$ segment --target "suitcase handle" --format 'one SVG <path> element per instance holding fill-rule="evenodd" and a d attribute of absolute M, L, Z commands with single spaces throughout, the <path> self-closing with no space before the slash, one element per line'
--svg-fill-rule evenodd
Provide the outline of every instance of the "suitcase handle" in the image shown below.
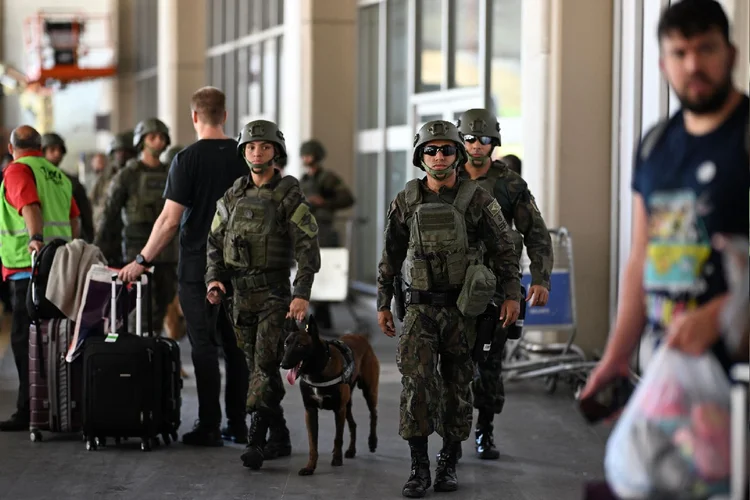
<path fill-rule="evenodd" d="M 142 305 L 143 299 L 142 286 L 144 281 L 146 282 L 148 291 L 148 298 L 146 306 L 147 322 L 147 328 L 149 331 L 149 338 L 155 335 L 153 329 L 152 304 L 151 298 L 152 296 L 152 280 L 153 274 L 149 272 L 145 272 L 136 283 L 136 336 L 143 336 L 142 327 Z M 116 290 L 118 284 L 125 286 L 125 283 L 118 279 L 118 273 L 113 273 L 111 279 L 110 329 L 112 334 L 116 334 L 115 327 L 116 323 L 117 297 Z M 128 314 L 123 316 L 126 333 L 128 324 L 127 320 Z"/>
<path fill-rule="evenodd" d="M 36 313 L 33 320 L 36 331 L 36 341 L 37 355 L 39 359 L 40 373 L 42 380 L 46 380 L 46 368 L 44 356 L 44 348 L 42 340 L 42 331 L 40 322 L 38 318 L 40 314 Z M 32 301 L 35 306 L 39 303 L 36 293 L 37 293 L 34 278 L 35 274 L 37 271 L 37 251 L 32 249 L 31 256 L 31 277 L 29 281 L 29 285 L 31 288 Z"/>

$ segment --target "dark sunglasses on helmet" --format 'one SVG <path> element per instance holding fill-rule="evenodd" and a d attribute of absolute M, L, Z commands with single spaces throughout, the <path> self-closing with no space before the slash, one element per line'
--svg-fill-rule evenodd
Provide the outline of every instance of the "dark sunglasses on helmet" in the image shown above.
<path fill-rule="evenodd" d="M 442 152 L 443 156 L 451 156 L 457 154 L 457 147 L 453 145 L 444 145 L 442 146 L 425 146 L 423 149 L 423 153 L 429 156 L 436 156 L 438 152 Z"/>
<path fill-rule="evenodd" d="M 465 135 L 464 138 L 465 142 L 472 144 L 478 140 L 479 140 L 480 143 L 484 145 L 488 145 L 492 143 L 493 139 L 492 137 L 483 136 Z"/>

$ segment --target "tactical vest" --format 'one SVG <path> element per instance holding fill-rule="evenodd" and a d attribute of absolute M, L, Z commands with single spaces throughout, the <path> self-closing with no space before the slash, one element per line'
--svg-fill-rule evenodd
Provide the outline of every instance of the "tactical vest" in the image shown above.
<path fill-rule="evenodd" d="M 242 184 L 243 193 L 237 199 L 233 208 L 229 208 L 229 218 L 225 233 L 223 254 L 226 265 L 238 269 L 267 270 L 279 269 L 288 270 L 292 265 L 294 256 L 292 242 L 284 223 L 279 217 L 279 210 L 282 201 L 287 194 L 297 183 L 295 177 L 287 176 L 282 178 L 273 190 L 249 188 Z"/>
<path fill-rule="evenodd" d="M 126 168 L 134 168 L 137 172 L 135 186 L 127 200 L 123 213 L 123 218 L 127 260 L 133 260 L 147 242 L 154 224 L 161 213 L 165 203 L 163 196 L 167 180 L 169 168 L 165 165 L 153 168 L 147 166 L 140 162 L 134 165 L 129 163 Z M 170 244 L 153 262 L 157 263 L 173 263 L 178 261 L 178 243 L 176 237 Z"/>
<path fill-rule="evenodd" d="M 503 216 L 511 227 L 511 237 L 516 250 L 520 256 L 523 246 L 523 241 L 522 237 L 515 228 L 514 223 L 514 214 L 513 205 L 507 183 L 499 181 L 502 167 L 496 167 L 493 162 L 485 177 L 476 181 L 477 183 L 495 197 L 501 208 Z"/>
<path fill-rule="evenodd" d="M 461 181 L 453 204 L 441 203 L 423 203 L 418 179 L 408 181 L 405 189 L 406 205 L 405 217 L 409 224 L 410 232 L 409 244 L 404 266 L 405 279 L 412 290 L 430 291 L 443 290 L 462 287 L 469 264 L 481 263 L 482 253 L 481 246 L 470 247 L 466 225 L 465 213 L 478 187 L 477 183 L 470 181 Z"/>
<path fill-rule="evenodd" d="M 42 234 L 46 242 L 59 238 L 69 242 L 72 238 L 72 230 L 70 222 L 70 213 L 72 194 L 72 185 L 65 173 L 41 157 L 28 156 L 14 160 L 14 163 L 21 163 L 27 165 L 33 173 L 37 191 L 41 204 L 43 226 Z M 30 268 L 31 262 L 28 247 L 30 239 L 24 217 L 6 200 L 5 180 L 0 186 L 0 249 L 0 257 L 4 266 L 11 269 Z"/>

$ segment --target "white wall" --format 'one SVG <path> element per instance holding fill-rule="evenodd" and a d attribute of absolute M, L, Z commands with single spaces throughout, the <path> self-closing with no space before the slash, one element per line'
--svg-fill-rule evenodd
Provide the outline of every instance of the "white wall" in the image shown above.
<path fill-rule="evenodd" d="M 97 137 L 95 130 L 95 118 L 97 113 L 108 113 L 111 109 L 112 103 L 111 94 L 112 82 L 108 79 L 73 84 L 55 93 L 53 99 L 54 129 L 66 139 L 68 154 L 62 165 L 65 170 L 76 171 L 79 152 L 105 147 L 107 137 Z M 3 4 L 2 20 L 3 54 L 3 62 L 25 71 L 24 36 L 24 20 L 41 10 L 70 11 L 74 13 L 101 14 L 109 13 L 116 5 L 116 0 L 6 0 Z M 4 99 L 4 123 L 9 130 L 21 124 L 35 124 L 35 118 L 31 113 L 23 112 L 17 96 L 9 96 Z M 115 33 L 113 27 L 109 32 L 114 39 Z"/>

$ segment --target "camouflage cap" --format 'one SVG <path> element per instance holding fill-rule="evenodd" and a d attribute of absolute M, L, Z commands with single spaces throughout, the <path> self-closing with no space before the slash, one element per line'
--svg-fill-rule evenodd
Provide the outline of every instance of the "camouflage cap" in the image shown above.
<path fill-rule="evenodd" d="M 135 127 L 133 139 L 133 145 L 139 152 L 142 148 L 145 137 L 150 133 L 160 133 L 164 135 L 166 140 L 166 147 L 170 145 L 171 141 L 169 133 L 169 129 L 165 123 L 155 117 L 140 121 Z"/>
<path fill-rule="evenodd" d="M 64 156 L 67 152 L 66 144 L 64 140 L 59 134 L 51 132 L 43 134 L 41 140 L 42 147 L 42 151 L 46 150 L 46 148 L 53 146 L 60 146 L 62 150 Z"/>
<path fill-rule="evenodd" d="M 463 135 L 454 124 L 443 120 L 436 120 L 428 122 L 421 127 L 414 138 L 413 165 L 422 169 L 422 148 L 429 142 L 441 140 L 446 140 L 454 142 L 457 146 L 457 164 L 462 165 L 468 161 L 468 157 L 463 142 Z"/>
<path fill-rule="evenodd" d="M 300 156 L 309 155 L 313 156 L 317 162 L 322 161 L 326 155 L 326 151 L 324 147 L 321 142 L 315 139 L 311 139 L 303 143 L 300 148 Z"/>
<path fill-rule="evenodd" d="M 481 137 L 490 137 L 495 139 L 495 146 L 501 146 L 501 141 L 500 126 L 495 115 L 486 109 L 475 108 L 465 111 L 458 120 L 457 125 L 460 131 L 464 136 L 471 135 Z"/>
<path fill-rule="evenodd" d="M 286 160 L 287 154 L 284 136 L 275 123 L 265 120 L 256 120 L 248 123 L 244 126 L 238 137 L 238 142 L 237 153 L 239 157 L 244 158 L 244 153 L 245 145 L 254 141 L 262 141 L 274 143 L 278 147 L 275 161 Z"/>

